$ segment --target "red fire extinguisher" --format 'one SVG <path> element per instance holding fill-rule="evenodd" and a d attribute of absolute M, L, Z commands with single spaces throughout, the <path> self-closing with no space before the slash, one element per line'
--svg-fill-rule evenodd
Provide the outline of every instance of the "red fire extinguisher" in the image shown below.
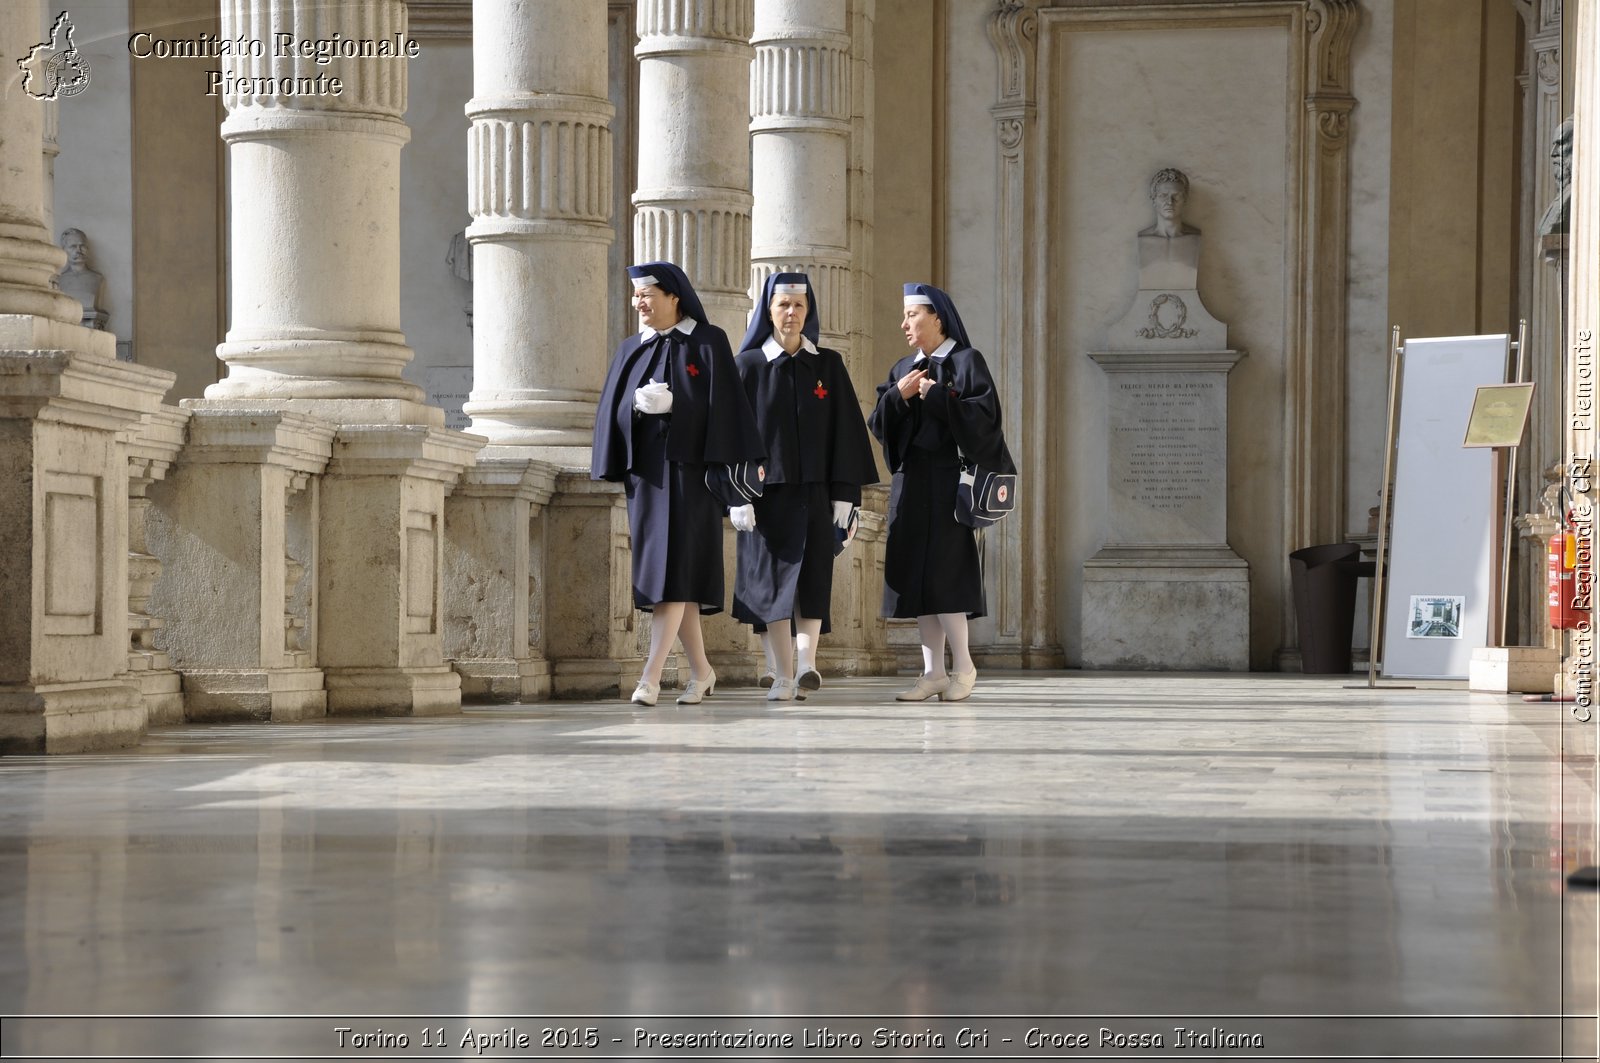
<path fill-rule="evenodd" d="M 1569 522 L 1562 530 L 1551 537 L 1547 554 L 1547 598 L 1549 622 L 1553 629 L 1574 629 L 1587 617 L 1588 609 L 1581 607 L 1577 600 L 1578 585 L 1576 581 L 1577 543 L 1573 528 Z"/>

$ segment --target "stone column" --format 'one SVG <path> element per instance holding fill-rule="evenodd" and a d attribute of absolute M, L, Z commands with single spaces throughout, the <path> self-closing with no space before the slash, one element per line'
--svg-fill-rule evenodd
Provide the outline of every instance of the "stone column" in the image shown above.
<path fill-rule="evenodd" d="M 483 444 L 480 438 L 443 429 L 443 410 L 423 404 L 423 392 L 400 375 L 413 355 L 399 329 L 400 150 L 410 137 L 403 120 L 411 42 L 401 0 L 224 0 L 221 35 L 263 41 L 262 54 L 226 57 L 219 77 L 228 114 L 221 131 L 228 146 L 231 196 L 231 324 L 226 341 L 217 348 L 229 374 L 190 407 L 198 413 L 289 412 L 312 415 L 336 431 L 326 475 L 312 506 L 318 517 L 315 560 L 317 660 L 323 667 L 327 712 L 436 713 L 459 709 L 459 680 L 444 661 L 440 618 L 444 495 Z M 297 41 L 372 40 L 394 43 L 396 55 L 316 63 L 315 58 L 278 56 L 280 34 Z M 280 548 L 264 546 L 249 584 L 266 586 L 260 611 L 275 618 L 286 609 L 277 571 L 286 564 Z M 263 528 L 284 525 L 287 507 L 304 504 L 299 491 L 264 491 Z M 197 648 L 194 656 L 225 671 L 263 667 L 255 656 L 227 657 L 220 646 Z M 247 497 L 266 468 L 232 462 L 238 482 L 217 488 Z"/>
<path fill-rule="evenodd" d="M 640 0 L 637 11 L 639 78 L 639 159 L 633 260 L 670 260 L 680 265 L 695 286 L 712 322 L 728 332 L 733 343 L 743 334 L 750 309 L 751 187 L 748 93 L 751 60 L 752 0 Z"/>
<path fill-rule="evenodd" d="M 342 423 L 384 421 L 443 425 L 442 411 L 424 406 L 422 390 L 400 376 L 413 354 L 400 331 L 400 253 L 399 194 L 400 152 L 410 133 L 401 118 L 406 106 L 408 58 L 339 59 L 321 66 L 311 57 L 276 58 L 275 34 L 291 34 L 295 40 L 404 38 L 407 7 L 399 0 L 223 0 L 220 36 L 259 40 L 263 54 L 222 57 L 220 86 L 227 114 L 220 131 L 227 146 L 230 181 L 230 329 L 216 353 L 227 366 L 227 377 L 205 390 L 207 399 L 269 399 L 313 412 L 304 400 L 321 400 L 314 413 Z"/>
<path fill-rule="evenodd" d="M 694 285 L 710 319 L 737 344 L 748 322 L 752 207 L 749 131 L 753 12 L 753 0 L 640 0 L 637 11 L 639 77 L 638 186 L 635 192 L 634 261 L 667 260 L 679 264 Z M 726 612 L 705 622 L 706 649 L 720 677 L 731 684 L 753 680 L 757 672 L 750 629 L 736 623 Z M 728 595 L 733 587 L 734 532 L 724 524 Z"/>
<path fill-rule="evenodd" d="M 45 182 L 45 140 L 46 108 L 54 105 L 41 97 L 48 91 L 41 62 L 34 65 L 25 87 L 14 65 L 0 90 L 0 172 L 5 173 L 0 185 L 0 315 L 26 315 L 49 321 L 78 324 L 83 312 L 77 301 L 52 288 L 52 279 L 65 263 L 65 254 L 56 246 L 49 228 L 49 197 Z M 12 61 L 30 56 L 34 47 L 50 36 L 41 26 L 38 6 L 31 3 L 0 4 L 0 46 Z M 22 349 L 68 346 L 57 342 L 22 342 Z M 43 335 L 48 329 L 41 323 L 27 331 Z"/>
<path fill-rule="evenodd" d="M 46 232 L 53 236 L 55 231 L 54 214 L 54 178 L 55 162 L 60 153 L 59 139 L 59 107 L 55 101 L 44 104 L 43 119 L 43 164 L 44 168 L 43 189 L 42 219 Z"/>
<path fill-rule="evenodd" d="M 496 444 L 529 444 L 547 448 L 568 448 L 567 463 L 587 466 L 596 403 L 613 337 L 607 337 L 607 295 L 625 279 L 607 275 L 612 193 L 611 105 L 607 98 L 607 8 L 590 0 L 546 0 L 530 5 L 514 0 L 474 0 L 474 25 L 494 30 L 476 33 L 473 44 L 474 97 L 470 102 L 468 207 L 474 219 L 466 234 L 473 245 L 474 382 L 465 412 L 473 418 L 472 429 Z"/>
<path fill-rule="evenodd" d="M 862 291 L 855 252 L 864 236 L 852 207 L 852 184 L 864 175 L 856 166 L 857 115 L 851 28 L 854 16 L 846 0 L 756 0 L 753 42 L 756 55 L 750 71 L 750 122 L 753 195 L 751 291 L 758 291 L 771 273 L 789 271 L 809 274 L 820 306 L 821 345 L 838 350 L 853 373 L 858 396 L 871 397 L 876 376 L 853 357 L 856 311 Z M 836 565 L 832 632 L 821 644 L 821 667 L 853 675 L 888 668 L 882 625 L 875 621 L 880 603 L 851 581 L 871 578 L 871 554 L 881 537 L 864 533 Z M 867 523 L 882 520 L 874 513 Z"/>
<path fill-rule="evenodd" d="M 164 479 L 185 443 L 188 412 L 164 406 L 156 413 L 143 415 L 129 445 L 128 625 L 129 637 L 127 673 L 122 679 L 141 691 L 149 724 L 176 724 L 184 720 L 181 674 L 172 668 L 168 653 L 156 645 L 156 636 L 165 626 L 164 620 L 150 611 L 149 601 L 161 574 L 161 560 L 148 549 L 148 519 L 151 508 L 150 487 Z"/>
<path fill-rule="evenodd" d="M 626 282 L 609 264 L 613 198 L 612 103 L 607 99 L 610 10 L 589 0 L 554 0 L 529 6 L 515 0 L 474 0 L 474 24 L 496 28 L 474 36 L 474 97 L 469 104 L 469 236 L 474 254 L 474 385 L 464 410 L 491 444 L 447 507 L 446 647 L 467 695 L 497 700 L 542 698 L 561 688 L 543 651 L 545 549 L 557 570 L 605 573 L 613 561 L 609 534 L 548 541 L 549 505 L 588 514 L 590 497 L 550 499 L 560 469 L 586 476 L 597 398 L 615 340 L 608 323 L 609 296 Z M 611 626 L 610 612 L 574 619 L 605 635 Z M 618 683 L 614 666 L 609 684 L 577 693 L 613 693 Z"/>
<path fill-rule="evenodd" d="M 791 270 L 809 274 L 820 305 L 821 344 L 839 350 L 849 363 L 852 300 L 848 182 L 852 110 L 850 36 L 845 0 L 757 0 L 755 11 L 755 59 L 750 72 L 750 148 L 753 195 L 750 290 L 759 291 L 767 275 Z"/>
<path fill-rule="evenodd" d="M 137 741 L 147 722 L 141 693 L 122 678 L 128 669 L 129 441 L 142 416 L 156 412 L 173 374 L 115 362 L 115 336 L 80 327 L 81 307 L 50 284 L 66 258 L 51 238 L 46 182 L 45 109 L 59 84 L 47 76 L 47 53 L 35 49 L 58 39 L 41 24 L 37 4 L 0 4 L 0 53 L 25 60 L 26 81 L 13 73 L 0 88 L 0 308 L 0 505 L 0 753 L 66 752 Z"/>

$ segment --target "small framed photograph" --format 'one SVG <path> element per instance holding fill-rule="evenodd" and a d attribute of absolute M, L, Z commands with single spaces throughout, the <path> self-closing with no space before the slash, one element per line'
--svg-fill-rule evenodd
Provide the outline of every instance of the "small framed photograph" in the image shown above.
<path fill-rule="evenodd" d="M 1442 638 L 1461 639 L 1461 621 L 1464 610 L 1464 596 L 1454 595 L 1413 595 L 1410 599 L 1410 607 L 1407 628 L 1407 638 Z"/>
<path fill-rule="evenodd" d="M 1486 386 L 1477 388 L 1462 447 L 1514 447 L 1520 445 L 1531 405 L 1534 386 L 1532 382 Z"/>

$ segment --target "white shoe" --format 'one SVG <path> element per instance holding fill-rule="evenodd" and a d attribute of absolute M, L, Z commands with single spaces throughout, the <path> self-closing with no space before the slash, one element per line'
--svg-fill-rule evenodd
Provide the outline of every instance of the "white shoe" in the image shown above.
<path fill-rule="evenodd" d="M 658 683 L 652 683 L 641 678 L 631 698 L 632 703 L 647 706 L 655 706 L 657 702 L 660 688 Z"/>
<path fill-rule="evenodd" d="M 948 675 L 933 677 L 922 675 L 911 688 L 896 695 L 896 701 L 924 701 L 943 694 L 952 681 Z"/>
<path fill-rule="evenodd" d="M 821 676 L 815 668 L 803 668 L 799 673 L 796 681 L 799 687 L 806 690 L 819 690 L 822 684 Z"/>
<path fill-rule="evenodd" d="M 767 671 L 758 679 L 758 686 L 764 689 L 768 689 L 772 687 L 776 679 L 775 672 Z"/>
<path fill-rule="evenodd" d="M 977 672 L 974 668 L 966 673 L 957 673 L 950 676 L 948 686 L 940 695 L 941 700 L 950 702 L 964 700 L 971 694 L 977 678 Z"/>
<path fill-rule="evenodd" d="M 795 679 L 775 678 L 773 683 L 766 696 L 767 701 L 791 701 L 796 699 L 797 686 Z"/>
<path fill-rule="evenodd" d="M 701 703 L 704 697 L 711 696 L 714 692 L 717 677 L 713 668 L 708 679 L 702 681 L 692 677 L 685 686 L 683 691 L 676 699 L 677 704 L 684 705 L 697 704 Z"/>

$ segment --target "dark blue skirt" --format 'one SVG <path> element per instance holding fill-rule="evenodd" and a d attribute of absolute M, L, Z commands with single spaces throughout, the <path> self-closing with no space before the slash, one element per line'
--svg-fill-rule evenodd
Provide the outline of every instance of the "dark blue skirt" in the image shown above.
<path fill-rule="evenodd" d="M 987 615 L 979 551 L 973 529 L 958 522 L 953 515 L 960 468 L 953 451 L 948 458 L 913 445 L 892 481 L 884 571 L 885 583 L 882 616 L 908 618 L 931 614 L 963 612 L 974 618 Z"/>
<path fill-rule="evenodd" d="M 756 531 L 739 533 L 733 616 L 762 632 L 768 623 L 803 617 L 822 620 L 822 632 L 829 631 L 835 536 L 832 521 L 831 504 L 825 483 L 769 485 L 755 504 Z"/>
<path fill-rule="evenodd" d="M 723 508 L 705 487 L 703 464 L 673 462 L 666 459 L 666 435 L 665 431 L 635 433 L 634 468 L 630 470 L 626 488 L 632 547 L 632 581 L 635 607 L 649 612 L 657 602 L 696 602 L 702 614 L 718 613 L 724 609 L 725 587 L 723 564 Z"/>

